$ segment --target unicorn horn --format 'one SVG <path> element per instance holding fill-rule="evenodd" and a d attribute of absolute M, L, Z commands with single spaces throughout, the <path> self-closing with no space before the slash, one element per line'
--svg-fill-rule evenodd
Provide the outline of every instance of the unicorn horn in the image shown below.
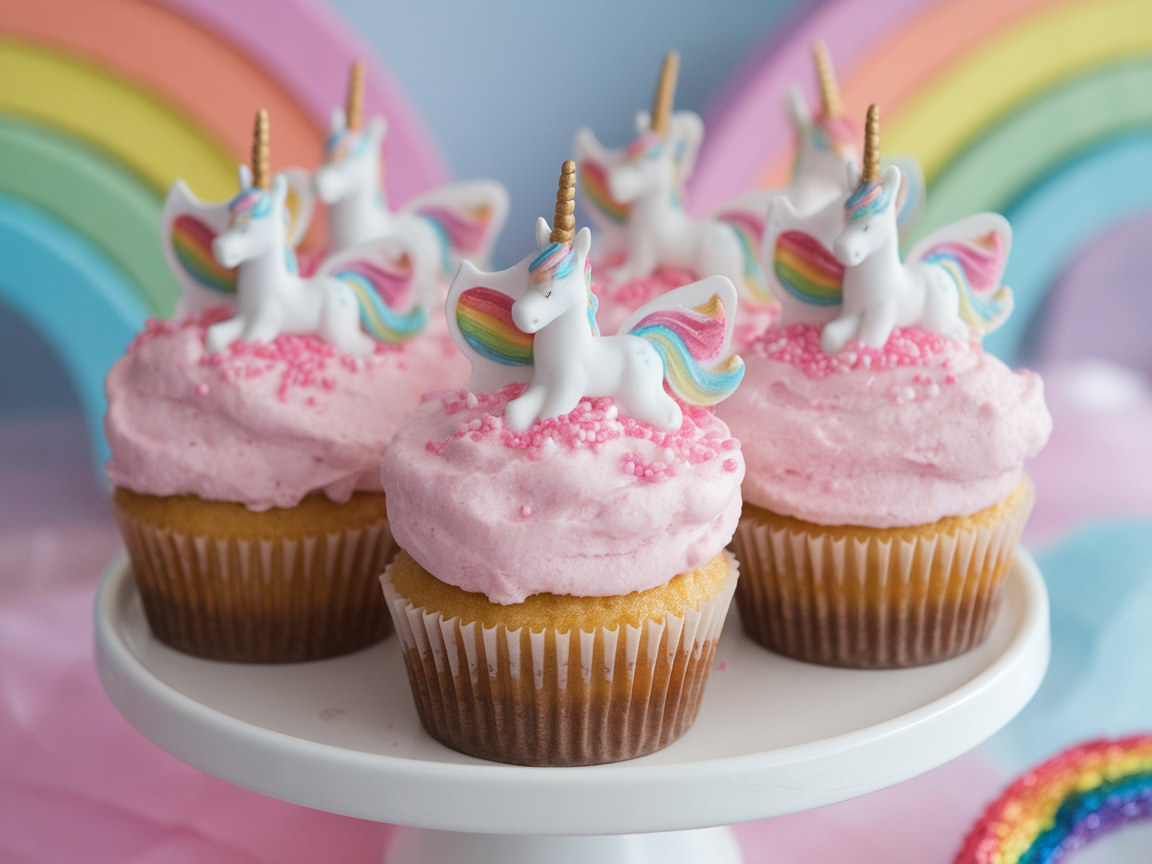
<path fill-rule="evenodd" d="M 666 53 L 664 60 L 661 75 L 655 99 L 650 127 L 652 131 L 660 135 L 667 135 L 669 120 L 672 113 L 680 59 L 678 51 L 673 50 Z"/>
<path fill-rule="evenodd" d="M 871 104 L 868 109 L 866 119 L 863 164 L 860 182 L 860 186 L 880 180 L 880 148 L 879 125 L 879 110 L 877 104 Z"/>
<path fill-rule="evenodd" d="M 269 140 L 269 117 L 266 109 L 260 108 L 256 115 L 252 153 L 253 188 L 268 189 L 271 178 Z"/>
<path fill-rule="evenodd" d="M 363 117 L 363 103 L 365 63 L 362 59 L 358 59 L 351 66 L 348 85 L 346 105 L 346 128 L 351 131 L 361 128 Z"/>
<path fill-rule="evenodd" d="M 563 162 L 556 199 L 553 227 L 550 237 L 550 242 L 567 244 L 573 242 L 575 233 L 574 200 L 576 163 L 570 159 Z"/>
<path fill-rule="evenodd" d="M 821 40 L 816 42 L 813 47 L 813 52 L 822 100 L 822 112 L 824 117 L 829 119 L 840 117 L 843 113 L 843 105 L 834 69 L 829 51 L 825 42 Z"/>

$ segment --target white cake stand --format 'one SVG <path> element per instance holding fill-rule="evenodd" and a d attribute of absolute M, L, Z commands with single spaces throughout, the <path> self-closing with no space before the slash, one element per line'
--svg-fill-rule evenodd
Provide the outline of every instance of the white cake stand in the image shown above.
<path fill-rule="evenodd" d="M 684 737 L 662 752 L 628 762 L 584 768 L 530 768 L 492 763 L 455 753 L 432 739 L 420 727 L 396 640 L 333 660 L 280 666 L 228 664 L 193 658 L 170 649 L 152 637 L 126 557 L 116 558 L 105 575 L 96 604 L 96 658 L 102 683 L 113 703 L 136 729 L 171 754 L 222 779 L 279 799 L 355 817 L 404 825 L 388 853 L 387 864 L 682 864 L 735 864 L 743 859 L 730 829 L 715 827 L 824 806 L 896 784 L 945 763 L 979 744 L 1009 721 L 1032 698 L 1046 670 L 1050 649 L 1047 590 L 1032 558 L 1021 549 L 1006 585 L 1005 603 L 988 641 L 971 653 L 944 663 L 909 670 L 851 671 L 804 664 L 771 654 L 745 637 L 735 616 L 727 624 L 698 720 Z"/>

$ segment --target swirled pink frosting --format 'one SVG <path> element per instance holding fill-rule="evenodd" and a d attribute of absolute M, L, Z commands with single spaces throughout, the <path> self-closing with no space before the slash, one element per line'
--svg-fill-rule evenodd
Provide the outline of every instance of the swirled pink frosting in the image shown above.
<path fill-rule="evenodd" d="M 736 393 L 718 407 L 718 412 L 741 442 L 748 468 L 743 487 L 744 500 L 770 510 L 819 524 L 891 527 L 930 523 L 951 515 L 969 515 L 1005 499 L 1020 479 L 1024 461 L 1042 449 L 1052 431 L 1040 377 L 1030 371 L 1013 372 L 975 343 L 965 344 L 919 330 L 896 330 L 884 349 L 874 350 L 852 342 L 841 354 L 829 358 L 819 350 L 819 329 L 808 324 L 771 329 L 745 354 L 746 374 Z"/>
<path fill-rule="evenodd" d="M 503 424 L 504 405 L 522 389 L 514 386 L 489 397 L 456 390 L 430 397 L 398 432 L 381 465 L 391 528 L 400 546 L 436 578 L 501 604 L 517 603 L 538 592 L 582 596 L 614 596 L 649 589 L 707 562 L 721 551 L 732 537 L 741 511 L 740 483 L 745 471 L 739 445 L 710 410 L 685 405 L 682 429 L 669 434 L 619 415 L 611 399 L 584 400 L 569 416 L 538 422 L 524 433 L 515 433 Z"/>
<path fill-rule="evenodd" d="M 281 336 L 269 343 L 237 343 L 222 352 L 206 356 L 203 341 L 207 325 L 228 315 L 212 311 L 194 320 L 152 321 L 114 365 L 105 382 L 109 404 L 104 426 L 113 454 L 105 470 L 113 483 L 147 495 L 193 494 L 205 499 L 240 502 L 255 510 L 294 507 L 308 493 L 321 490 L 338 503 L 348 500 L 355 490 L 380 491 L 379 462 L 395 431 L 420 402 L 422 393 L 466 381 L 470 366 L 452 344 L 443 325 L 399 346 L 380 346 L 370 358 L 351 358 L 314 336 Z"/>

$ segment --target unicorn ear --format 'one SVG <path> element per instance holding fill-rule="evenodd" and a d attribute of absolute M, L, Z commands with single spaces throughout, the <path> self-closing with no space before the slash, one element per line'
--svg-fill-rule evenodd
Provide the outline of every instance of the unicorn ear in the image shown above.
<path fill-rule="evenodd" d="M 902 176 L 899 168 L 894 165 L 890 165 L 882 171 L 881 178 L 881 182 L 886 192 L 890 195 L 893 202 L 897 199 L 902 181 Z"/>
<path fill-rule="evenodd" d="M 253 180 L 251 169 L 247 164 L 241 163 L 238 168 L 238 182 L 240 191 L 244 192 L 251 189 Z"/>
<path fill-rule="evenodd" d="M 586 258 L 590 250 L 591 244 L 591 233 L 589 228 L 585 225 L 576 235 L 573 245 L 573 250 L 580 256 Z"/>
<path fill-rule="evenodd" d="M 535 234 L 538 249 L 542 249 L 549 245 L 551 230 L 543 217 L 538 217 L 535 227 Z"/>
<path fill-rule="evenodd" d="M 639 137 L 649 132 L 651 128 L 651 116 L 649 112 L 645 110 L 639 110 L 636 115 L 634 124 L 636 135 Z"/>
<path fill-rule="evenodd" d="M 342 132 L 346 129 L 346 115 L 344 109 L 340 107 L 335 107 L 331 113 L 330 120 L 330 132 L 334 134 Z"/>
<path fill-rule="evenodd" d="M 787 96 L 790 118 L 794 126 L 798 129 L 806 128 L 812 124 L 812 117 L 810 109 L 798 83 L 792 83 L 788 89 Z"/>
<path fill-rule="evenodd" d="M 381 115 L 374 115 L 369 122 L 368 127 L 369 134 L 378 142 L 382 142 L 386 136 L 387 130 L 387 120 Z"/>
<path fill-rule="evenodd" d="M 860 166 L 856 164 L 854 160 L 849 160 L 846 164 L 847 186 L 848 190 L 854 190 L 859 186 L 861 175 L 861 170 Z"/>
<path fill-rule="evenodd" d="M 288 189 L 288 183 L 287 179 L 281 172 L 274 176 L 270 191 L 273 197 L 274 204 L 278 207 L 283 207 L 286 205 Z"/>

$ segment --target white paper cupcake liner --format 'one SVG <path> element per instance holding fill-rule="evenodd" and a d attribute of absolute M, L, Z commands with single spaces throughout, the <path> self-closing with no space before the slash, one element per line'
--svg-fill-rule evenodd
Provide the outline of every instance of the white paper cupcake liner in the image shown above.
<path fill-rule="evenodd" d="M 574 631 L 491 628 L 417 608 L 394 588 L 390 566 L 380 579 L 401 644 L 418 713 L 425 728 L 436 739 L 458 751 L 490 760 L 526 765 L 588 765 L 629 759 L 659 750 L 679 738 L 694 722 L 737 580 L 739 566 L 731 553 L 725 553 L 731 570 L 722 588 L 697 608 L 635 626 Z"/>
<path fill-rule="evenodd" d="M 753 513 L 742 517 L 731 545 L 743 568 L 736 598 L 745 632 L 767 648 L 793 658 L 828 665 L 861 668 L 889 668 L 922 665 L 952 658 L 980 644 L 989 634 L 1000 605 L 1003 579 L 1010 567 L 1034 498 L 1030 487 L 1018 506 L 996 522 L 953 534 L 927 531 L 911 540 L 844 537 L 835 540 L 823 527 L 774 527 Z"/>
<path fill-rule="evenodd" d="M 151 525 L 118 510 L 117 517 L 132 562 L 150 626 L 157 638 L 180 651 L 211 659 L 260 663 L 295 662 L 334 656 L 363 648 L 387 636 L 391 625 L 376 580 L 398 550 L 386 520 L 363 527 L 318 536 L 272 539 L 246 539 L 191 536 Z"/>

